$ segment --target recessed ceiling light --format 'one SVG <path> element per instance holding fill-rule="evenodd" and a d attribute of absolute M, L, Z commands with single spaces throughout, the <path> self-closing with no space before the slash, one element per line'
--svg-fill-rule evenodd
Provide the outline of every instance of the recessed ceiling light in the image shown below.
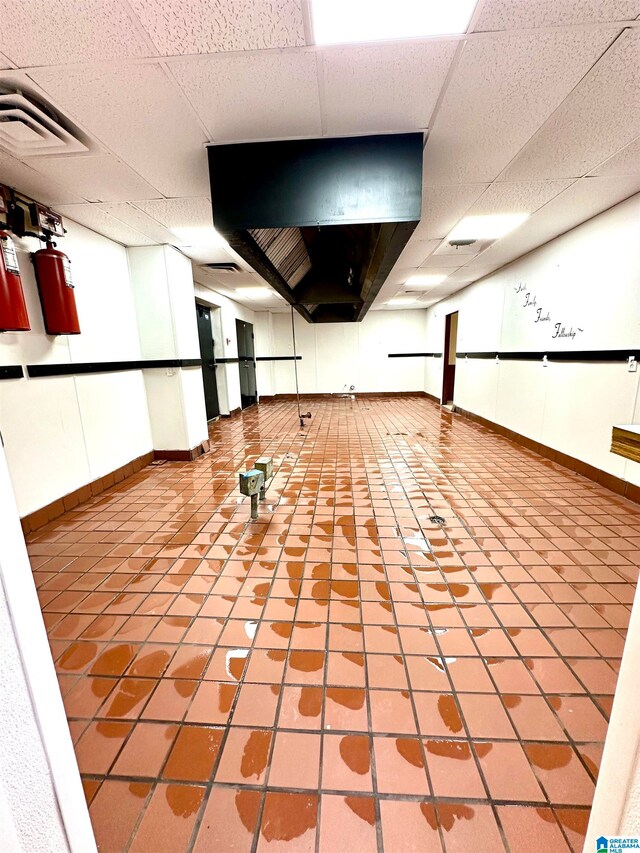
<path fill-rule="evenodd" d="M 252 300 L 259 300 L 268 298 L 274 294 L 274 291 L 267 287 L 246 287 L 246 288 L 235 289 L 235 295 L 244 298 Z"/>
<path fill-rule="evenodd" d="M 516 228 L 529 217 L 529 213 L 470 216 L 465 217 L 455 226 L 446 239 L 450 241 L 471 239 L 475 240 L 490 239 L 496 239 L 505 235 Z"/>
<path fill-rule="evenodd" d="M 405 283 L 405 285 L 413 287 L 429 287 L 437 285 L 446 279 L 448 275 L 442 274 L 416 274 L 409 277 Z"/>
<path fill-rule="evenodd" d="M 459 34 L 465 33 L 478 0 L 378 0 L 311 0 L 314 40 L 317 45 L 341 43 L 385 40 Z"/>
<path fill-rule="evenodd" d="M 401 298 L 396 298 L 389 300 L 386 304 L 390 306 L 398 306 L 411 304 L 416 302 L 416 298 L 400 297 Z"/>
<path fill-rule="evenodd" d="M 182 228 L 174 228 L 170 229 L 182 246 L 199 247 L 228 247 L 226 240 L 212 227 L 186 227 Z"/>

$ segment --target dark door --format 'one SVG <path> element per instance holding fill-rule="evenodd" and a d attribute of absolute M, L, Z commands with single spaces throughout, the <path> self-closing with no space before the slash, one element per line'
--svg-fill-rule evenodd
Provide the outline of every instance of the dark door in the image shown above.
<path fill-rule="evenodd" d="M 257 393 L 253 325 L 240 320 L 236 320 L 241 398 L 241 405 L 243 409 L 257 402 Z"/>
<path fill-rule="evenodd" d="M 456 361 L 457 337 L 458 311 L 446 316 L 444 349 L 443 354 L 444 363 L 443 376 L 443 380 L 442 403 L 445 405 L 453 402 L 454 398 L 455 371 Z"/>
<path fill-rule="evenodd" d="M 215 370 L 214 353 L 210 309 L 204 306 L 196 304 L 198 330 L 200 350 L 202 361 L 202 371 L 207 421 L 220 415 Z"/>

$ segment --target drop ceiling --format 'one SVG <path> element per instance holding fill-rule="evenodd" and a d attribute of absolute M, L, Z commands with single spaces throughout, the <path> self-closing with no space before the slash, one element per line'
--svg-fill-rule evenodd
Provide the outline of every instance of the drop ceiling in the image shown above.
<path fill-rule="evenodd" d="M 230 251 L 215 245 L 181 246 L 171 229 L 212 226 L 205 143 L 412 131 L 425 132 L 423 217 L 373 305 L 375 310 L 406 291 L 405 280 L 418 271 L 446 276 L 442 282 L 417 292 L 411 307 L 427 307 L 640 190 L 640 0 L 479 0 L 467 33 L 462 36 L 316 48 L 311 40 L 308 0 L 57 0 L 55 15 L 42 15 L 42 0 L 0 1 L 0 84 L 39 95 L 92 141 L 88 154 L 18 158 L 0 150 L 0 180 L 58 209 L 64 215 L 128 246 L 171 242 L 192 259 L 197 281 L 258 310 L 286 310 L 286 304 L 274 293 L 255 301 L 241 295 L 262 280 Z M 499 240 L 454 252 L 445 242 L 448 232 L 466 215 L 530 213 L 526 223 Z M 203 263 L 239 261 L 241 273 L 222 273 L 202 269 Z"/>

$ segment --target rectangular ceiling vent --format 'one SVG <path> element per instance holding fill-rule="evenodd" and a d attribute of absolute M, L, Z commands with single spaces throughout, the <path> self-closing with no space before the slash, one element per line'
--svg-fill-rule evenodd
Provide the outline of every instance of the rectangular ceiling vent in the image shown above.
<path fill-rule="evenodd" d="M 215 263 L 202 264 L 203 268 L 216 273 L 236 273 L 241 272 L 241 268 L 237 263 L 231 262 L 223 262 Z"/>
<path fill-rule="evenodd" d="M 0 82 L 0 147 L 19 159 L 24 159 L 28 157 L 88 153 L 89 147 L 82 134 L 67 121 L 62 119 L 53 109 L 42 103 L 37 102 L 30 94 L 19 91 L 7 91 Z"/>

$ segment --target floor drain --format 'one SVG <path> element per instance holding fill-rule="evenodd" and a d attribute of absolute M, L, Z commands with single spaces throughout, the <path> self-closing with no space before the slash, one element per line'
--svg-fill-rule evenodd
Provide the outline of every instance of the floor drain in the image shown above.
<path fill-rule="evenodd" d="M 429 521 L 432 523 L 437 524 L 444 524 L 446 519 L 438 515 L 433 515 L 429 517 Z"/>

